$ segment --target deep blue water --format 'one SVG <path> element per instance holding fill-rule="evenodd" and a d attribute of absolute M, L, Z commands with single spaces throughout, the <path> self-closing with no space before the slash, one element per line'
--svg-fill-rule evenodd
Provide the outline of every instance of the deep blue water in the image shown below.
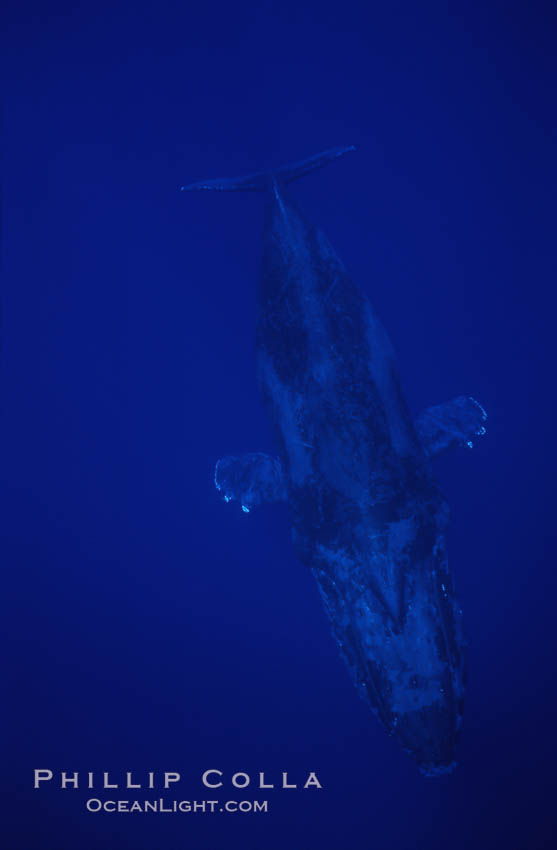
<path fill-rule="evenodd" d="M 2 785 L 11 798 L 0 832 L 8 850 L 87 850 L 91 848 L 297 850 L 416 850 L 550 847 L 555 834 L 556 681 L 555 672 L 555 310 L 555 19 L 549 4 L 443 3 L 327 3 L 189 4 L 116 2 L 103 4 L 8 4 L 4 36 L 1 521 L 4 576 L 1 626 L 8 644 Z M 463 393 L 476 396 L 489 412 L 488 433 L 473 449 L 438 458 L 434 467 L 453 511 L 448 552 L 469 640 L 465 722 L 454 775 L 425 780 L 358 698 L 332 640 L 313 578 L 293 555 L 286 509 L 270 505 L 248 515 L 220 501 L 212 483 L 214 463 L 222 454 L 272 450 L 270 428 L 257 394 L 253 348 L 262 205 L 257 195 L 182 195 L 177 188 L 185 182 L 258 170 L 343 144 L 356 144 L 357 152 L 296 184 L 292 196 L 326 233 L 391 333 L 409 403 L 415 412 Z M 268 792 L 268 814 L 92 814 L 85 811 L 86 790 L 32 789 L 33 768 L 73 771 L 181 771 L 184 782 L 172 797 L 213 800 L 198 779 L 206 767 L 302 779 L 316 770 L 324 789 Z M 265 792 L 228 790 L 222 799 L 265 799 Z"/>

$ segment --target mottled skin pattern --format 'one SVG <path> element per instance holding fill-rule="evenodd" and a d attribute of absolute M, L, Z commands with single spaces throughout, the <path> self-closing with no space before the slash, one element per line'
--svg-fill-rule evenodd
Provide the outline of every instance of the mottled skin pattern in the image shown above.
<path fill-rule="evenodd" d="M 396 735 L 427 775 L 451 770 L 460 720 L 463 689 L 463 657 L 460 612 L 455 602 L 447 562 L 445 537 L 448 509 L 435 482 L 402 393 L 390 343 L 361 291 L 352 283 L 341 262 L 322 233 L 303 219 L 274 180 L 269 180 L 257 333 L 258 376 L 265 402 L 273 422 L 286 480 L 296 551 L 314 573 L 337 641 L 359 691 L 392 734 Z"/>
<path fill-rule="evenodd" d="M 245 513 L 262 502 L 289 501 L 296 550 L 316 578 L 336 638 L 359 691 L 386 726 L 412 754 L 425 774 L 435 775 L 452 769 L 463 694 L 463 647 L 460 618 L 448 572 L 445 539 L 448 509 L 433 479 L 428 458 L 453 445 L 472 446 L 474 437 L 485 433 L 486 412 L 474 398 L 462 396 L 425 410 L 414 425 L 402 394 L 390 344 L 363 294 L 354 286 L 323 233 L 306 222 L 286 197 L 282 187 L 354 149 L 335 148 L 278 169 L 273 177 L 261 172 L 238 178 L 211 179 L 183 186 L 183 190 L 244 191 L 265 192 L 266 218 L 257 336 L 257 359 L 260 386 L 275 429 L 280 458 L 258 452 L 221 458 L 215 468 L 215 485 L 226 501 L 239 501 Z"/>

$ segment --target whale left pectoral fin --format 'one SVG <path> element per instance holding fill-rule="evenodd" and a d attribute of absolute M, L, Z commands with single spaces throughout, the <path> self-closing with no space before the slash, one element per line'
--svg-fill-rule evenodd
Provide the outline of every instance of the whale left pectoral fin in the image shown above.
<path fill-rule="evenodd" d="M 481 405 L 471 397 L 460 396 L 452 401 L 428 408 L 419 416 L 416 422 L 416 428 L 426 453 L 430 456 L 434 456 L 446 449 L 455 446 L 466 446 L 472 449 L 474 437 L 485 434 L 486 430 L 485 425 L 487 414 Z"/>
<path fill-rule="evenodd" d="M 255 506 L 265 502 L 274 502 L 285 501 L 287 497 L 287 488 L 280 458 L 262 453 L 250 453 L 239 457 L 227 456 L 218 461 L 215 468 L 215 485 L 226 501 L 238 501 L 241 505 L 244 512 L 248 512 Z"/>

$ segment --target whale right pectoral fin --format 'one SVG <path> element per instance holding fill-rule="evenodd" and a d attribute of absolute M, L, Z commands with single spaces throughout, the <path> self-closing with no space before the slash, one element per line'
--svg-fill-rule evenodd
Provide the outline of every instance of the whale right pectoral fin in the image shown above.
<path fill-rule="evenodd" d="M 471 397 L 460 396 L 452 401 L 428 408 L 419 416 L 416 422 L 416 428 L 426 453 L 430 456 L 434 456 L 446 449 L 455 446 L 467 446 L 472 449 L 474 437 L 485 434 L 485 423 L 487 415 L 484 409 L 476 400 Z"/>
<path fill-rule="evenodd" d="M 226 501 L 238 501 L 241 505 L 244 512 L 248 512 L 255 506 L 265 502 L 274 502 L 285 501 L 287 497 L 286 483 L 280 458 L 262 453 L 250 453 L 239 457 L 229 456 L 222 458 L 217 462 L 215 470 L 215 485 Z"/>

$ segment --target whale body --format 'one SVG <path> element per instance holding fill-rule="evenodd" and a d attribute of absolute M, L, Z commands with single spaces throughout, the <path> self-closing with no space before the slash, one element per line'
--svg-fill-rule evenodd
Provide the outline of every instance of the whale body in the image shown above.
<path fill-rule="evenodd" d="M 464 687 L 464 651 L 460 609 L 455 598 L 446 552 L 447 504 L 432 474 L 430 457 L 453 445 L 471 445 L 473 436 L 484 433 L 485 410 L 472 398 L 463 396 L 427 410 L 414 422 L 403 394 L 391 344 L 365 296 L 353 282 L 323 232 L 307 221 L 287 195 L 287 184 L 352 149 L 342 147 L 267 174 L 198 183 L 182 188 L 262 192 L 265 199 L 265 222 L 256 339 L 257 376 L 262 395 L 273 424 L 277 453 L 225 457 L 217 463 L 214 482 L 226 501 L 239 501 L 246 513 L 261 502 L 288 501 L 294 545 L 299 559 L 313 571 L 337 643 L 356 687 L 391 735 L 414 757 L 425 776 L 446 773 L 455 765 L 455 746 L 461 724 Z"/>

